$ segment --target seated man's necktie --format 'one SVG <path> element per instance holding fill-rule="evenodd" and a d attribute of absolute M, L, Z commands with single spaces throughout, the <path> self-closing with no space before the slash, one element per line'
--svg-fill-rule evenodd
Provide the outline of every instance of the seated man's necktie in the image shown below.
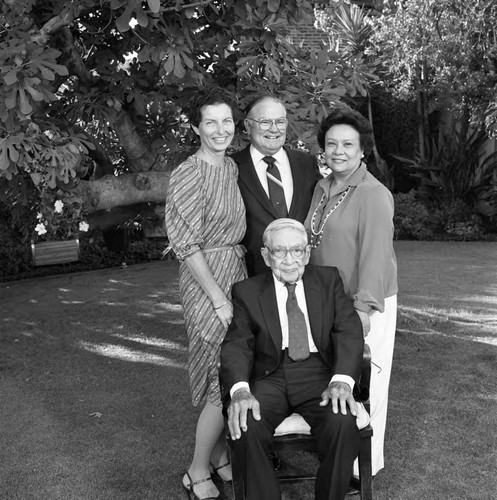
<path fill-rule="evenodd" d="M 276 165 L 276 161 L 274 157 L 270 156 L 265 156 L 262 160 L 268 164 L 266 172 L 268 182 L 269 196 L 271 202 L 276 211 L 278 218 L 284 218 L 288 216 L 288 214 L 283 186 L 279 169 Z"/>
<path fill-rule="evenodd" d="M 295 293 L 295 284 L 286 283 L 285 285 L 288 290 L 288 296 L 286 306 L 288 321 L 288 353 L 290 358 L 295 361 L 299 361 L 307 359 L 310 353 L 309 348 L 307 329 L 305 321 L 305 317 L 302 311 L 299 307 Z"/>

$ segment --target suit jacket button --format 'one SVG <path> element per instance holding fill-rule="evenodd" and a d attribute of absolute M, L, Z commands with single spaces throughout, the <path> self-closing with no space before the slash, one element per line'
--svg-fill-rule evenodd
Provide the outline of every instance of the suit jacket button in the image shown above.
<path fill-rule="evenodd" d="M 266 374 L 264 375 L 268 375 L 270 372 L 269 368 L 267 371 L 266 369 L 264 373 Z"/>

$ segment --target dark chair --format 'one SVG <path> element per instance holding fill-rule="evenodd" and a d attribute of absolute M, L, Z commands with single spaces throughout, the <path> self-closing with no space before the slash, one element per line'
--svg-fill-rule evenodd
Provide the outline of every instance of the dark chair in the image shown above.
<path fill-rule="evenodd" d="M 360 392 L 356 399 L 363 405 L 364 412 L 358 420 L 358 427 L 364 425 L 360 430 L 360 448 L 358 457 L 359 463 L 359 479 L 352 478 L 350 485 L 360 491 L 360 500 L 372 500 L 372 472 L 371 449 L 371 438 L 374 432 L 369 422 L 369 390 L 371 370 L 371 354 L 369 346 L 365 344 L 360 383 Z M 314 437 L 310 433 L 310 427 L 300 415 L 294 414 L 287 417 L 276 430 L 273 445 L 274 456 L 273 461 L 276 470 L 279 470 L 280 462 L 279 456 L 280 452 L 297 451 L 316 451 L 316 445 Z M 236 462 L 234 454 L 231 454 L 231 458 L 233 478 L 233 500 L 245 500 L 243 477 L 240 466 Z M 295 475 L 279 475 L 279 482 L 284 483 L 297 482 L 309 480 L 315 480 L 315 472 L 311 473 Z M 227 441 L 229 445 L 231 441 L 228 435 Z M 364 422 L 359 424 L 360 419 Z"/>

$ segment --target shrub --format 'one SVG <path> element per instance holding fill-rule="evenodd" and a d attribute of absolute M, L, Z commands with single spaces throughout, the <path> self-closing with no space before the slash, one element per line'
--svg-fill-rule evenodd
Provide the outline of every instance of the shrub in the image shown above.
<path fill-rule="evenodd" d="M 30 245 L 19 237 L 15 238 L 15 231 L 6 232 L 0 220 L 0 228 L 7 237 L 1 239 L 0 248 L 0 281 L 14 280 L 73 272 L 77 272 L 122 266 L 158 260 L 162 259 L 162 253 L 167 245 L 167 240 L 162 238 L 146 239 L 142 241 L 132 241 L 126 251 L 118 252 L 109 251 L 100 231 L 95 231 L 91 238 L 81 238 L 80 243 L 80 261 L 71 263 L 34 267 L 32 261 Z"/>
<path fill-rule="evenodd" d="M 11 228 L 5 221 L 0 220 L 0 232 L 2 236 L 0 239 L 0 278 L 18 275 L 28 271 L 32 267 L 31 256 L 31 250 L 30 246 L 23 242 L 19 236 Z"/>
<path fill-rule="evenodd" d="M 434 233 L 433 227 L 431 221 L 431 216 L 428 210 L 421 202 L 416 199 L 416 192 L 412 190 L 407 193 L 400 193 L 394 194 L 395 205 L 394 224 L 394 239 L 423 240 L 432 238 Z"/>
<path fill-rule="evenodd" d="M 497 178 L 495 174 L 497 167 L 497 152 L 487 153 L 484 147 L 488 139 L 484 131 L 477 129 L 468 131 L 453 124 L 453 129 L 449 131 L 440 133 L 437 139 L 433 140 L 430 157 L 422 159 L 418 157 L 414 160 L 397 157 L 398 160 L 403 161 L 411 172 L 412 177 L 418 180 L 418 199 L 422 199 L 427 205 L 439 208 L 443 211 L 450 211 L 462 204 L 466 212 L 477 213 L 497 222 Z"/>
<path fill-rule="evenodd" d="M 472 210 L 467 204 L 460 200 L 458 200 L 445 207 L 440 208 L 434 211 L 432 220 L 436 233 L 449 237 L 447 238 L 464 241 L 473 241 L 483 239 L 484 232 L 482 218 Z"/>

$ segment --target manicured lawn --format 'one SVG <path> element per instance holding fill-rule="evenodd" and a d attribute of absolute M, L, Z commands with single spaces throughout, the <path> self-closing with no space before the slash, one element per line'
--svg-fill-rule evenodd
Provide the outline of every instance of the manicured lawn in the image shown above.
<path fill-rule="evenodd" d="M 0 499 L 90 499 L 115 500 L 158 499 L 171 500 L 186 498 L 180 487 L 180 477 L 188 463 L 193 445 L 193 432 L 198 411 L 190 405 L 186 371 L 187 352 L 177 288 L 177 264 L 171 261 L 0 284 Z M 386 454 L 388 466 L 374 479 L 375 500 L 496 500 L 497 440 L 495 430 L 497 426 L 497 287 L 497 243 L 396 242 L 399 265 L 399 320 L 393 373 Z M 288 486 L 283 493 L 286 500 L 305 500 L 313 498 L 311 484 L 302 487 Z"/>

